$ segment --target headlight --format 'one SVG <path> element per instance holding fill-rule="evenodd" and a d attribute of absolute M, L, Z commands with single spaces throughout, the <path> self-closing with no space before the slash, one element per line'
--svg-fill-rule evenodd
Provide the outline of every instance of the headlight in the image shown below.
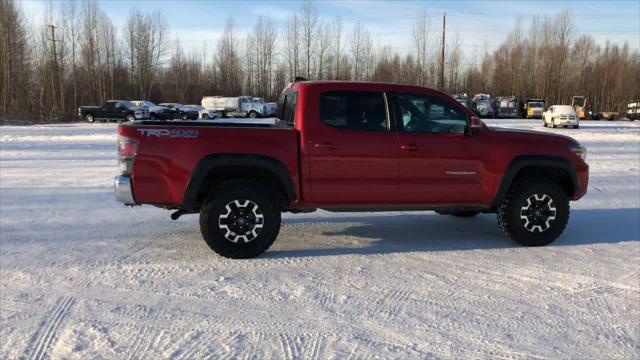
<path fill-rule="evenodd" d="M 573 146 L 571 149 L 571 151 L 583 160 L 586 160 L 587 154 L 587 150 L 585 147 L 581 146 Z"/>

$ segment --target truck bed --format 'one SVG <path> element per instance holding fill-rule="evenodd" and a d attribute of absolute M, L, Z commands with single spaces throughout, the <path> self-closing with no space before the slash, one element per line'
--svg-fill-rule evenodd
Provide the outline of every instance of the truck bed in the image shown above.
<path fill-rule="evenodd" d="M 118 128 L 118 134 L 138 141 L 138 149 L 133 168 L 132 178 L 134 183 L 133 194 L 136 202 L 172 207 L 182 204 L 186 187 L 195 168 L 205 157 L 235 154 L 248 154 L 272 158 L 284 164 L 295 184 L 298 184 L 298 131 L 281 123 L 272 124 L 258 123 L 230 123 L 218 120 L 199 121 L 137 121 L 121 124 Z"/>

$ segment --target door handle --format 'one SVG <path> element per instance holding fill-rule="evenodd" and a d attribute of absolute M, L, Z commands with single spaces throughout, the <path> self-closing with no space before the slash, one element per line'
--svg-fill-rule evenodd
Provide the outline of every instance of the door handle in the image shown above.
<path fill-rule="evenodd" d="M 324 149 L 333 150 L 338 146 L 335 144 L 330 142 L 327 142 L 323 143 L 315 143 L 313 146 L 314 148 L 319 149 Z"/>
<path fill-rule="evenodd" d="M 421 150 L 425 147 L 424 146 L 416 144 L 403 144 L 399 147 L 404 151 L 409 151 L 413 152 Z"/>

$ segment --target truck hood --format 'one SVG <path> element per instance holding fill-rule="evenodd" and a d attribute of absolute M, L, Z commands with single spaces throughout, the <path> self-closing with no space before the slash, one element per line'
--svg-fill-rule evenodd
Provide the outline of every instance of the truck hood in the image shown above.
<path fill-rule="evenodd" d="M 578 141 L 568 136 L 537 131 L 504 128 L 489 126 L 489 129 L 495 137 L 504 140 L 518 142 L 536 142 L 542 144 L 552 142 L 558 144 L 565 144 L 569 146 L 579 145 Z"/>

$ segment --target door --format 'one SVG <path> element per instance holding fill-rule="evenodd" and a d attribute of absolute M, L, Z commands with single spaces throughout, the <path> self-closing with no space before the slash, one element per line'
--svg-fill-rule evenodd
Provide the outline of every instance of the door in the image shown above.
<path fill-rule="evenodd" d="M 312 204 L 377 204 L 394 202 L 397 196 L 398 156 L 399 149 L 395 133 L 390 131 L 390 124 L 385 97 L 382 92 L 352 91 L 333 91 L 320 93 L 319 122 L 309 134 L 310 174 L 309 178 Z"/>
<path fill-rule="evenodd" d="M 490 199 L 491 184 L 488 169 L 493 162 L 493 156 L 487 134 L 471 135 L 467 114 L 456 104 L 451 103 L 448 99 L 434 95 L 402 93 L 395 96 L 399 145 L 400 149 L 398 202 L 408 204 L 483 203 Z"/>
<path fill-rule="evenodd" d="M 116 102 L 113 114 L 112 119 L 116 119 L 121 120 L 125 119 L 127 114 L 128 109 L 124 104 L 120 102 Z"/>
<path fill-rule="evenodd" d="M 97 115 L 96 118 L 105 119 L 109 119 L 113 118 L 115 109 L 115 102 L 107 101 L 109 102 L 105 102 L 100 111 Z"/>

